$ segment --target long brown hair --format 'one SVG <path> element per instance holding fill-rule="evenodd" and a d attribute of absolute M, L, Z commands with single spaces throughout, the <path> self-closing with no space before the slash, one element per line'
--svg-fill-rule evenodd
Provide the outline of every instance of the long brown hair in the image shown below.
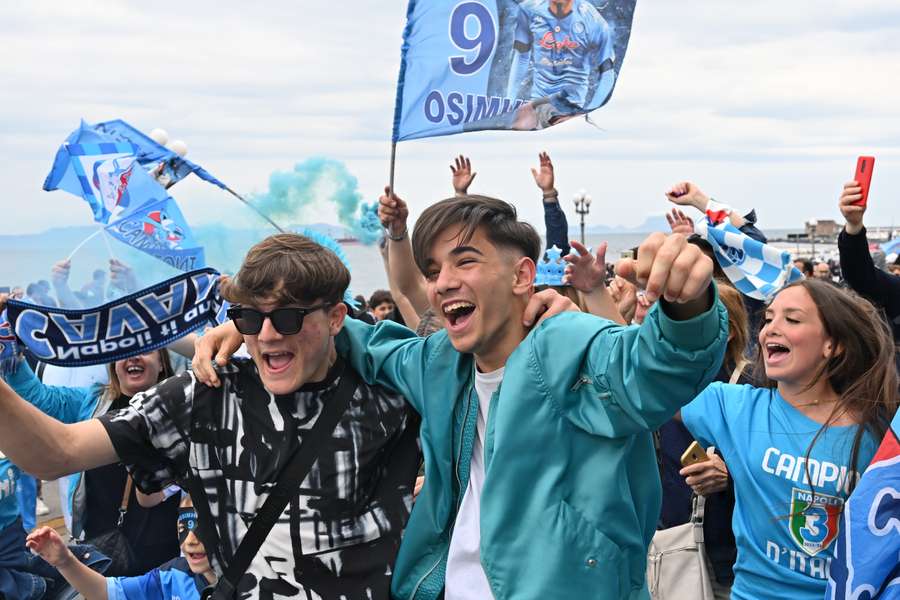
<path fill-rule="evenodd" d="M 802 287 L 809 294 L 817 308 L 826 335 L 831 339 L 836 350 L 818 369 L 807 389 L 811 389 L 824 378 L 839 397 L 829 417 L 816 434 L 807 451 L 807 459 L 817 439 L 844 414 L 852 415 L 859 425 L 853 443 L 849 466 L 859 475 L 859 452 L 864 433 L 869 432 L 876 441 L 883 437 L 898 406 L 898 376 L 894 360 L 895 346 L 891 332 L 878 310 L 869 302 L 856 294 L 839 288 L 830 283 L 811 279 L 804 279 L 785 287 Z M 764 348 L 759 347 L 755 372 L 763 387 L 776 388 L 778 383 L 765 376 Z M 856 478 L 851 478 L 850 491 L 855 487 Z M 807 478 L 811 479 L 807 460 Z"/>
<path fill-rule="evenodd" d="M 107 364 L 109 383 L 103 386 L 102 397 L 104 401 L 110 402 L 114 401 L 122 395 L 121 386 L 115 368 L 115 362 Z M 162 369 L 156 383 L 158 383 L 174 375 L 174 371 L 168 350 L 162 348 L 157 351 L 159 355 Z"/>
<path fill-rule="evenodd" d="M 726 366 L 730 369 L 736 368 L 746 356 L 749 333 L 748 316 L 740 292 L 730 285 L 719 285 L 718 290 L 720 298 L 727 311 L 728 317 L 729 333 L 732 334 L 726 348 L 725 361 Z"/>

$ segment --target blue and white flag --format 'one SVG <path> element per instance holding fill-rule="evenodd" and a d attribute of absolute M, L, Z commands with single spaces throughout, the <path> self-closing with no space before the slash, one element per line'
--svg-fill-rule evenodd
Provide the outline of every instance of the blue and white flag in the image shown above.
<path fill-rule="evenodd" d="M 96 222 L 105 223 L 131 206 L 131 185 L 134 174 L 141 169 L 135 158 L 135 147 L 131 144 L 108 141 L 90 130 L 83 122 L 81 128 L 73 132 L 57 152 L 50 174 L 46 178 L 43 189 L 49 191 L 60 189 L 82 197 L 90 206 Z M 143 182 L 152 181 L 148 176 Z"/>
<path fill-rule="evenodd" d="M 158 198 L 151 198 L 136 208 L 106 226 L 106 231 L 118 240 L 152 256 L 179 270 L 190 271 L 205 267 L 204 251 L 194 238 L 190 228 L 176 203 L 160 186 L 156 185 L 158 192 Z M 143 172 L 142 177 L 150 177 Z"/>
<path fill-rule="evenodd" d="M 180 275 L 96 308 L 74 310 L 44 307 L 16 300 L 9 300 L 7 308 L 9 322 L 16 337 L 37 359 L 50 364 L 69 367 L 103 364 L 156 350 L 207 324 L 215 324 L 221 301 L 217 294 L 219 273 L 211 269 L 204 269 Z"/>
<path fill-rule="evenodd" d="M 900 429 L 900 412 L 895 417 L 874 458 L 844 506 L 840 529 L 830 570 L 827 596 L 827 600 L 900 600 L 900 444 L 897 433 Z"/>
<path fill-rule="evenodd" d="M 5 376 L 14 373 L 18 364 L 18 348 L 13 330 L 8 320 L 6 309 L 0 315 L 0 376 Z"/>
<path fill-rule="evenodd" d="M 752 298 L 765 301 L 770 298 L 786 285 L 803 278 L 802 274 L 794 265 L 790 253 L 750 238 L 727 221 L 713 227 L 704 219 L 695 224 L 695 232 L 708 241 L 714 250 L 717 261 L 728 278 L 740 292 Z"/>
<path fill-rule="evenodd" d="M 139 163 L 146 168 L 162 169 L 160 176 L 167 188 L 192 173 L 204 180 L 226 190 L 230 189 L 226 185 L 200 166 L 182 157 L 173 151 L 155 141 L 147 135 L 123 120 L 118 119 L 99 123 L 90 127 L 92 130 L 114 142 L 131 144 L 135 149 L 135 155 Z"/>
<path fill-rule="evenodd" d="M 397 141 L 489 129 L 535 130 L 549 127 L 578 115 L 586 114 L 605 104 L 611 97 L 628 43 L 636 0 L 572 0 L 568 4 L 551 0 L 409 0 L 395 110 L 393 141 Z"/>

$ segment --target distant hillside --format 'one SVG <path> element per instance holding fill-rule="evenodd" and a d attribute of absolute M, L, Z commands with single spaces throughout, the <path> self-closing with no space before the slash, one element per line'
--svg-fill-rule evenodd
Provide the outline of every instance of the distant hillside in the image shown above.
<path fill-rule="evenodd" d="M 669 232 L 669 227 L 664 215 L 655 215 L 646 218 L 644 222 L 639 225 L 632 227 L 600 225 L 589 225 L 585 227 L 586 235 L 612 234 L 647 233 L 658 231 Z M 580 232 L 580 228 L 577 222 L 573 223 L 572 218 L 568 221 L 570 225 L 569 229 L 570 235 Z"/>

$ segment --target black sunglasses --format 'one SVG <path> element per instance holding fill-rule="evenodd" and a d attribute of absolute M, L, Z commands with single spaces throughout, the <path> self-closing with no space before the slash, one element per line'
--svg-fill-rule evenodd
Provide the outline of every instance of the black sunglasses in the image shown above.
<path fill-rule="evenodd" d="M 293 335 L 301 331 L 305 316 L 320 309 L 324 309 L 332 305 L 331 303 L 324 303 L 310 307 L 296 308 L 292 307 L 284 308 L 278 308 L 269 312 L 263 312 L 256 309 L 240 306 L 233 306 L 228 308 L 227 315 L 235 324 L 238 331 L 244 335 L 255 335 L 260 332 L 265 319 L 269 318 L 274 329 L 281 335 Z"/>

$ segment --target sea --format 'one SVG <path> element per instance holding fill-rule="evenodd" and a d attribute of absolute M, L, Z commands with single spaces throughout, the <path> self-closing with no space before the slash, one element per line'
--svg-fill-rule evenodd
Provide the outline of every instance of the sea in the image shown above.
<path fill-rule="evenodd" d="M 73 290 L 78 290 L 90 281 L 95 269 L 108 270 L 110 257 L 132 266 L 135 271 L 139 284 L 144 287 L 177 275 L 178 271 L 162 262 L 102 234 L 87 239 L 98 230 L 92 227 L 70 227 L 51 229 L 41 234 L 0 236 L 0 287 L 26 286 L 39 280 L 50 280 L 53 264 L 70 256 L 77 247 L 84 242 L 71 257 L 71 270 L 69 285 Z M 265 231 L 233 230 L 216 227 L 194 227 L 194 234 L 205 249 L 207 264 L 223 273 L 234 273 L 239 268 L 241 260 L 250 247 L 270 232 Z M 351 270 L 351 292 L 368 296 L 376 289 L 387 289 L 387 280 L 377 245 L 366 245 L 356 242 L 340 244 Z M 603 241 L 608 241 L 607 261 L 615 261 L 626 251 L 640 244 L 649 233 L 643 232 L 586 235 L 587 245 L 595 248 Z M 765 231 L 772 237 L 786 238 L 793 229 Z M 808 246 L 798 247 L 791 243 L 781 245 L 793 252 L 808 254 Z M 829 248 L 819 244 L 817 250 L 827 252 Z"/>

